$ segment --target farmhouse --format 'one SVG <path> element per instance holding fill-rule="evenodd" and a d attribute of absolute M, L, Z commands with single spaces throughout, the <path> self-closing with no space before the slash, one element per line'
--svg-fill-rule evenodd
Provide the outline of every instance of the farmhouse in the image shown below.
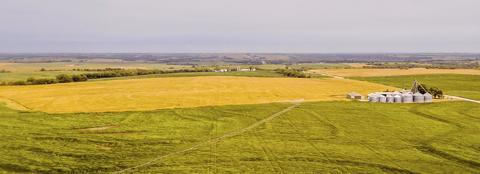
<path fill-rule="evenodd" d="M 248 68 L 240 68 L 238 65 L 237 70 L 238 71 L 256 71 L 256 68 L 252 67 Z"/>
<path fill-rule="evenodd" d="M 228 72 L 230 70 L 226 69 L 221 69 L 217 70 L 214 70 L 214 72 Z"/>

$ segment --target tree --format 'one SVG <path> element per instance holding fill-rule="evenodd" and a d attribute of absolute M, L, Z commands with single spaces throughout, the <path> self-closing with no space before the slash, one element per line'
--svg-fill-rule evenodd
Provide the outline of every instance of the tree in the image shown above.
<path fill-rule="evenodd" d="M 83 74 L 78 74 L 80 75 L 72 75 L 72 81 L 75 82 L 79 82 L 86 81 L 88 80 L 87 76 Z"/>
<path fill-rule="evenodd" d="M 443 98 L 443 91 L 439 89 L 436 87 L 431 87 L 429 90 L 431 94 L 433 97 L 434 98 Z"/>
<path fill-rule="evenodd" d="M 68 83 L 73 82 L 72 76 L 67 74 L 60 74 L 56 76 L 57 81 L 60 83 Z"/>

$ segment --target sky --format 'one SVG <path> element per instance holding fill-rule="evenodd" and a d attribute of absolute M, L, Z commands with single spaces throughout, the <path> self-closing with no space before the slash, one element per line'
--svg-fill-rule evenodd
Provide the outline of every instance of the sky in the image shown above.
<path fill-rule="evenodd" d="M 480 0 L 474 0 L 0 0 L 0 52 L 6 53 L 29 52 L 143 52 L 167 53 L 188 52 L 246 52 L 291 53 L 338 53 L 413 52 L 480 52 Z"/>

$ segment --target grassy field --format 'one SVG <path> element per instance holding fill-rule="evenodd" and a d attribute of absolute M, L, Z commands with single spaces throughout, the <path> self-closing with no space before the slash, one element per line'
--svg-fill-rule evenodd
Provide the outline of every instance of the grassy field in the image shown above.
<path fill-rule="evenodd" d="M 362 77 L 385 76 L 390 76 L 409 75 L 413 75 L 436 74 L 459 74 L 476 75 L 480 75 L 480 70 L 468 69 L 434 69 L 414 68 L 409 69 L 323 69 L 313 70 L 309 71 L 314 73 L 331 75 L 346 77 Z"/>
<path fill-rule="evenodd" d="M 464 75 L 446 74 L 441 75 L 425 75 L 403 76 L 377 77 L 353 77 L 352 79 L 367 81 L 375 83 L 384 84 L 389 86 L 393 86 L 401 88 L 411 88 L 412 83 L 415 79 L 429 87 L 435 86 L 444 91 L 448 95 L 452 95 L 459 96 L 472 99 L 480 100 L 480 75 Z"/>
<path fill-rule="evenodd" d="M 126 173 L 322 173 L 480 173 L 480 134 L 480 108 L 476 103 L 454 102 L 446 102 L 427 104 L 405 104 L 401 105 L 352 102 L 314 102 L 303 104 L 269 121 L 239 134 L 215 141 L 211 140 L 253 125 L 257 122 L 293 105 L 286 103 L 170 109 L 144 112 L 54 114 L 34 112 L 17 112 L 0 105 L 0 173 L 103 173 L 119 171 L 139 165 L 143 166 L 126 171 Z"/>
<path fill-rule="evenodd" d="M 344 68 L 357 67 L 363 64 L 358 64 L 338 63 L 302 63 L 304 64 L 299 64 L 287 65 L 289 66 L 287 67 L 293 68 L 297 69 L 301 68 L 310 69 L 327 69 Z M 261 69 L 267 69 L 271 70 L 276 69 L 282 69 L 286 67 L 286 65 L 278 64 L 267 64 L 263 65 L 255 65 L 255 67 L 257 67 Z"/>
<path fill-rule="evenodd" d="M 146 69 L 174 69 L 191 68 L 191 66 L 172 65 L 153 63 L 147 63 L 125 62 L 111 62 L 101 63 L 97 62 L 93 63 L 85 62 L 53 62 L 51 63 L 0 63 L 0 69 L 3 69 L 14 72 L 33 72 L 38 71 L 43 68 L 50 70 L 63 70 L 65 71 L 73 69 L 95 69 L 114 68 L 137 69 L 135 68 Z"/>
<path fill-rule="evenodd" d="M 132 69 L 136 68 L 149 69 L 160 69 L 165 70 L 170 69 L 174 69 L 191 68 L 191 66 L 185 66 L 175 65 L 139 63 L 130 62 L 124 63 L 120 62 L 96 63 L 68 62 L 55 62 L 53 63 L 0 63 L 0 70 L 10 71 L 10 73 L 0 73 L 0 82 L 16 81 L 17 80 L 25 80 L 30 77 L 39 78 L 53 78 L 59 74 L 75 74 L 86 73 L 81 71 L 72 71 L 72 69 L 94 69 L 115 68 L 119 68 Z M 41 68 L 45 68 L 47 70 L 56 70 L 54 71 L 40 71 Z"/>
<path fill-rule="evenodd" d="M 114 78 L 98 79 L 94 79 L 90 81 L 93 81 L 117 80 L 132 79 L 156 78 L 171 77 L 190 77 L 211 76 L 230 76 L 251 77 L 283 77 L 283 75 L 270 70 L 258 70 L 256 71 L 241 71 L 219 72 L 193 72 L 179 73 L 157 74 L 148 75 L 134 76 L 120 77 Z M 327 76 L 315 76 L 315 78 L 324 78 Z"/>
<path fill-rule="evenodd" d="M 366 82 L 344 79 L 335 79 L 329 78 L 321 79 L 313 78 L 309 79 L 291 78 L 232 77 L 220 76 L 216 77 L 179 77 L 101 81 L 63 84 L 20 86 L 8 86 L 0 87 L 0 98 L 8 99 L 33 110 L 53 113 L 66 112 L 94 112 L 117 111 L 146 110 L 180 107 L 191 107 L 215 105 L 249 104 L 278 102 L 282 101 L 303 99 L 309 101 L 344 100 L 346 93 L 354 91 L 364 94 L 369 92 L 396 88 Z"/>

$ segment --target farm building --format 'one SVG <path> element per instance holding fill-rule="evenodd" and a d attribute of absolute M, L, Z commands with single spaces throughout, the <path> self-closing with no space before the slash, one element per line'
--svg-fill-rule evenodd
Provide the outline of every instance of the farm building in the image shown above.
<path fill-rule="evenodd" d="M 240 68 L 238 65 L 237 67 L 237 71 L 256 71 L 256 68 L 255 67 L 245 68 Z"/>
<path fill-rule="evenodd" d="M 376 92 L 368 94 L 368 100 L 369 102 L 390 103 L 429 103 L 433 101 L 433 97 L 430 93 L 426 92 L 423 94 L 418 91 L 418 87 L 424 88 L 416 81 L 415 80 L 411 90 L 407 90 L 390 92 Z M 424 91 L 428 91 L 425 88 Z"/>
<path fill-rule="evenodd" d="M 348 99 L 358 100 L 362 100 L 364 97 L 360 94 L 353 92 L 349 93 L 348 93 L 346 97 Z"/>

